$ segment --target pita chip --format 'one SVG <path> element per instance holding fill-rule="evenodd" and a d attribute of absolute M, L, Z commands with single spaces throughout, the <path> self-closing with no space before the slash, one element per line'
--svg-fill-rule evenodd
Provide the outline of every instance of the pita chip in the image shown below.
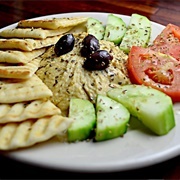
<path fill-rule="evenodd" d="M 20 148 L 28 147 L 44 141 L 46 141 L 55 136 L 62 136 L 66 133 L 67 129 L 73 121 L 73 119 L 72 119 L 58 115 L 48 117 L 40 118 L 36 120 L 29 120 L 18 123 L 8 123 L 4 125 L 0 125 L 0 150 L 14 150 Z"/>
<path fill-rule="evenodd" d="M 32 77 L 33 73 L 34 75 L 39 66 L 39 64 L 41 60 L 40 58 L 36 58 L 26 64 L 23 65 L 19 64 L 14 65 L 8 64 L 0 64 L 0 78 L 5 78 L 22 79 L 27 79 L 31 77 Z"/>
<path fill-rule="evenodd" d="M 6 39 L 0 39 L 0 49 L 5 50 L 16 50 L 29 51 L 33 51 L 33 50 L 42 48 L 50 46 L 56 43 L 62 35 L 56 35 L 58 36 L 49 37 L 45 39 L 29 39 L 31 38 L 23 39 L 14 38 Z"/>
<path fill-rule="evenodd" d="M 38 49 L 31 52 L 27 52 L 15 50 L 5 50 L 7 51 L 0 50 L 0 62 L 3 63 L 11 63 L 15 64 L 20 63 L 25 64 L 29 62 L 33 59 L 41 55 L 45 52 L 46 49 L 44 48 L 40 48 L 42 49 Z"/>
<path fill-rule="evenodd" d="M 50 100 L 33 100 L 35 101 L 17 103 L 13 104 L 0 104 L 0 124 L 4 123 L 15 122 L 20 122 L 29 119 L 35 119 L 58 114 L 60 115 L 61 113 L 60 109 L 55 106 Z"/>
<path fill-rule="evenodd" d="M 0 36 L 4 38 L 27 38 L 40 39 L 44 39 L 48 37 L 56 36 L 57 35 L 61 35 L 69 31 L 74 27 L 71 26 L 69 27 L 61 28 L 53 30 L 49 30 L 40 28 L 20 28 L 6 29 L 0 32 Z"/>
<path fill-rule="evenodd" d="M 63 18 L 53 18 L 49 19 L 35 20 L 23 20 L 19 21 L 18 26 L 19 27 L 25 27 L 23 28 L 31 27 L 29 28 L 33 27 L 38 28 L 50 29 L 54 29 L 70 27 L 74 26 L 73 27 L 83 23 L 87 21 L 88 17 L 65 17 Z"/>
<path fill-rule="evenodd" d="M 1 79 L 0 82 L 0 103 L 10 103 L 25 102 L 33 100 L 43 99 L 48 98 L 52 96 L 52 92 L 42 81 L 36 74 L 32 74 L 34 75 L 32 77 L 27 79 L 28 80 L 9 79 Z"/>

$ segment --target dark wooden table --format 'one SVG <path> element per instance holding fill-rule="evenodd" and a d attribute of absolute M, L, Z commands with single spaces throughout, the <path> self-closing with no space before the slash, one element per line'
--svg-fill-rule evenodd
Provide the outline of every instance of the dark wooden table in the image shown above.
<path fill-rule="evenodd" d="M 15 1 L 7 0 L 0 0 L 0 28 L 11 24 L 23 19 L 31 18 L 40 16 L 60 13 L 75 12 L 102 12 L 117 13 L 126 15 L 130 15 L 133 13 L 138 13 L 147 16 L 151 20 L 161 24 L 166 25 L 169 23 L 172 23 L 180 26 L 180 0 L 112 0 L 78 0 L 80 1 L 72 0 L 13 0 Z M 80 178 L 87 179 L 180 179 L 180 156 L 174 158 L 156 165 L 135 170 L 129 171 L 110 173 L 89 174 L 68 172 L 62 171 L 57 171 L 34 166 L 15 161 L 11 159 L 8 159 L 0 155 L 0 179 L 6 179 L 10 178 L 15 179 L 56 179 L 69 179 L 70 177 L 73 179 Z"/>

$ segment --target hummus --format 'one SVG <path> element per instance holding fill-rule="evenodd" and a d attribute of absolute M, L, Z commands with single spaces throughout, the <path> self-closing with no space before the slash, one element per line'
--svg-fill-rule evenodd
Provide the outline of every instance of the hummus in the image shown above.
<path fill-rule="evenodd" d="M 120 49 L 111 42 L 103 40 L 99 41 L 101 50 L 106 50 L 113 56 L 113 60 L 110 61 L 109 67 L 104 70 L 98 71 L 88 71 L 82 67 L 85 59 L 81 56 L 80 51 L 82 45 L 82 41 L 87 34 L 83 33 L 84 34 L 74 34 L 75 40 L 75 44 L 73 50 L 68 53 L 61 56 L 57 57 L 54 52 L 54 46 L 51 46 L 41 57 L 40 66 L 36 73 L 42 80 L 50 89 L 54 93 L 51 99 L 54 104 L 61 109 L 63 115 L 67 115 L 68 111 L 70 98 L 74 97 L 83 99 L 87 99 L 94 103 L 96 99 L 97 94 L 104 94 L 112 88 L 120 86 L 124 84 L 130 84 L 130 80 L 129 80 L 126 67 L 127 55 L 123 53 Z"/>

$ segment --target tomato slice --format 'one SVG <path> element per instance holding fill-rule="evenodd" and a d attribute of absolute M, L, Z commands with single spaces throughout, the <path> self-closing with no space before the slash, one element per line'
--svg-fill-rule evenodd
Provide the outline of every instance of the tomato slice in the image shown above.
<path fill-rule="evenodd" d="M 171 26 L 172 28 L 173 26 L 172 31 L 175 37 L 177 37 L 179 40 L 180 42 L 180 27 L 176 26 L 171 24 Z"/>
<path fill-rule="evenodd" d="M 166 54 L 173 56 L 175 58 L 180 61 L 180 27 L 177 26 L 172 24 L 168 24 L 161 33 L 157 36 L 153 42 L 153 44 L 150 48 L 155 51 L 158 51 L 163 53 Z"/>
<path fill-rule="evenodd" d="M 137 84 L 142 84 L 153 87 L 154 88 L 164 92 L 172 98 L 173 102 L 179 102 L 180 100 L 180 61 L 177 60 L 171 56 L 155 51 L 154 51 L 149 48 L 145 48 L 141 47 L 133 46 L 130 51 L 128 58 L 128 62 L 127 66 L 131 82 Z"/>

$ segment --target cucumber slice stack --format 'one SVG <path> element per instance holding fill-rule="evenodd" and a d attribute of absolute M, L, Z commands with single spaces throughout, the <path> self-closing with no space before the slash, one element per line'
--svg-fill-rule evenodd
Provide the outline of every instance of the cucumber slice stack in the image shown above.
<path fill-rule="evenodd" d="M 87 32 L 90 34 L 94 35 L 97 39 L 101 40 L 101 39 L 113 42 L 116 46 L 117 44 L 121 50 L 128 54 L 132 46 L 137 46 L 146 47 L 148 46 L 151 34 L 151 24 L 150 20 L 146 17 L 142 15 L 138 14 L 132 14 L 130 20 L 129 24 L 127 26 L 126 24 L 121 17 L 118 16 L 113 14 L 109 14 L 107 17 L 107 21 L 105 25 L 104 25 L 97 19 L 93 18 L 89 18 L 87 22 Z"/>
<path fill-rule="evenodd" d="M 75 120 L 68 129 L 68 142 L 80 141 L 88 139 L 92 133 L 95 141 L 103 141 L 122 136 L 127 132 L 130 120 L 130 116 L 135 117 L 145 126 L 152 132 L 157 135 L 166 135 L 169 131 L 175 127 L 175 120 L 173 108 L 173 104 L 171 98 L 164 93 L 155 89 L 146 86 L 140 85 L 124 85 L 119 88 L 115 88 L 107 92 L 107 96 L 105 95 L 97 95 L 97 100 L 95 106 L 87 100 L 77 99 L 71 99 L 70 104 L 69 117 L 75 118 Z"/>
<path fill-rule="evenodd" d="M 74 121 L 68 129 L 67 133 L 68 137 L 68 142 L 72 142 L 81 141 L 88 139 L 91 135 L 95 133 L 94 141 L 101 141 L 110 139 L 115 138 L 121 136 L 126 133 L 130 117 L 130 113 L 129 112 L 124 106 L 110 98 L 104 95 L 98 95 L 97 97 L 97 101 L 95 107 L 92 103 L 87 100 L 80 99 L 76 98 L 72 98 L 70 101 L 69 113 L 69 117 L 74 118 Z"/>

